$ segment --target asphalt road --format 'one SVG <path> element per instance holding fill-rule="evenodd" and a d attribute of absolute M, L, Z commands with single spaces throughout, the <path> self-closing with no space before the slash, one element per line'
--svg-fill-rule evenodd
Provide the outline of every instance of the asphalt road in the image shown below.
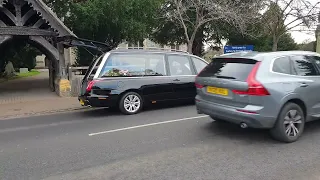
<path fill-rule="evenodd" d="M 149 110 L 133 116 L 124 116 L 117 113 L 100 110 L 34 117 L 20 119 L 4 120 L 0 121 L 0 179 L 11 180 L 29 179 L 34 180 L 42 179 L 49 180 L 61 179 L 70 180 L 82 180 L 86 179 L 95 180 L 109 179 L 114 180 L 140 179 L 151 180 L 165 179 L 172 180 L 194 180 L 198 179 L 237 180 L 262 180 L 266 179 L 285 180 L 320 179 L 320 122 L 315 122 L 307 125 L 304 136 L 297 143 L 287 144 L 279 143 L 271 139 L 266 131 L 250 130 L 244 130 L 226 123 L 217 123 L 206 117 L 197 114 L 193 105 Z"/>

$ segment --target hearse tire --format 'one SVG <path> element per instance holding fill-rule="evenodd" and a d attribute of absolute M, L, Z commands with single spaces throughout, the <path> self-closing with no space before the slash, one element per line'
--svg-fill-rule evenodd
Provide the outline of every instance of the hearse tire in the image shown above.
<path fill-rule="evenodd" d="M 133 92 L 126 92 L 121 98 L 119 102 L 119 108 L 122 113 L 127 115 L 131 115 L 139 113 L 142 110 L 143 106 L 143 100 L 139 93 Z"/>

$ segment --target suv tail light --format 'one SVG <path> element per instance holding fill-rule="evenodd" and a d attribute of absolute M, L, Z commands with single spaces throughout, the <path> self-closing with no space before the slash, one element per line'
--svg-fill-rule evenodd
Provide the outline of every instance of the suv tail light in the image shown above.
<path fill-rule="evenodd" d="M 199 89 L 201 89 L 205 86 L 198 83 L 195 83 L 196 88 Z"/>
<path fill-rule="evenodd" d="M 197 83 L 195 83 L 196 88 L 198 89 L 202 89 L 204 86 L 204 85 Z M 201 75 L 202 70 L 203 72 L 206 67 L 205 67 L 196 75 L 196 79 L 199 75 L 200 73 Z"/>
<path fill-rule="evenodd" d="M 262 62 L 257 62 L 248 76 L 247 80 L 248 86 L 249 86 L 247 91 L 231 90 L 234 92 L 232 93 L 239 94 L 247 95 L 260 96 L 266 96 L 271 94 L 267 91 L 267 90 L 260 82 L 256 80 L 256 75 L 259 67 L 261 63 Z"/>
<path fill-rule="evenodd" d="M 86 92 L 90 92 L 92 89 L 92 88 L 96 82 L 99 82 L 96 80 L 91 80 L 93 81 L 89 81 L 88 86 L 87 84 Z"/>

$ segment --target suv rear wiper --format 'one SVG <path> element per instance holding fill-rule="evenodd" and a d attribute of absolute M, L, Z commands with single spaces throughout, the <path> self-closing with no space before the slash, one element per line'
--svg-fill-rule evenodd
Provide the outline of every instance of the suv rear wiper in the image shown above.
<path fill-rule="evenodd" d="M 237 78 L 226 76 L 216 76 L 217 78 L 230 79 L 235 79 Z"/>

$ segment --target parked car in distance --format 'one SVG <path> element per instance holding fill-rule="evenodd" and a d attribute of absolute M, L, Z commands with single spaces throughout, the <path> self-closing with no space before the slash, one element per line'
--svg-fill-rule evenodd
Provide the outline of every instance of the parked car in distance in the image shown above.
<path fill-rule="evenodd" d="M 200 72 L 196 78 L 197 95 L 196 98 L 196 107 L 199 113 L 210 115 L 215 121 L 226 121 L 238 124 L 243 128 L 263 128 L 270 129 L 271 136 L 279 141 L 288 142 L 293 142 L 297 140 L 303 132 L 305 123 L 311 121 L 319 119 L 320 115 L 320 55 L 314 52 L 294 51 L 288 51 L 286 52 L 272 52 L 268 53 L 248 52 L 230 54 L 214 58 L 210 64 Z"/>
<path fill-rule="evenodd" d="M 208 63 L 204 60 L 196 56 L 184 52 L 168 51 L 163 49 L 157 50 L 125 49 L 117 49 L 104 54 L 92 62 L 82 82 L 81 93 L 79 97 L 80 104 L 84 106 L 118 108 L 125 114 L 129 115 L 139 113 L 144 106 L 150 104 L 154 104 L 160 102 L 164 102 L 184 100 L 194 100 L 196 93 L 196 89 L 194 81 L 196 76 Z"/>

